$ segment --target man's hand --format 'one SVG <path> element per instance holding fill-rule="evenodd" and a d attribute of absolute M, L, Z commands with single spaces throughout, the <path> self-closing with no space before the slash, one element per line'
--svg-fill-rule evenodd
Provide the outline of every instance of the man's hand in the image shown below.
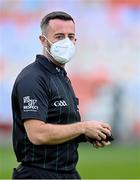
<path fill-rule="evenodd" d="M 85 131 L 84 133 L 87 137 L 97 140 L 97 141 L 104 140 L 108 137 L 106 136 L 110 136 L 111 134 L 111 128 L 109 124 L 103 122 L 93 121 L 84 121 L 83 124 L 84 122 Z"/>
<path fill-rule="evenodd" d="M 96 141 L 93 143 L 93 147 L 98 148 L 102 148 L 111 144 L 108 140 L 108 142 L 102 141 L 98 142 L 100 141 Z"/>
<path fill-rule="evenodd" d="M 111 144 L 111 141 L 115 140 L 114 139 L 114 138 L 111 133 L 111 136 L 107 136 L 107 137 L 105 140 L 101 140 L 99 141 L 95 139 L 87 137 L 86 136 L 87 141 L 88 141 L 92 144 L 94 144 L 92 145 L 96 148 L 107 146 Z"/>

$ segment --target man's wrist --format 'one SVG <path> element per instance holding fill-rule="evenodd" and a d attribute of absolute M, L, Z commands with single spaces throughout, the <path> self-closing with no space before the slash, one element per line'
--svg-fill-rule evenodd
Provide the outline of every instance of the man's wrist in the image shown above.
<path fill-rule="evenodd" d="M 85 134 L 86 130 L 85 126 L 85 122 L 79 122 L 78 125 L 78 127 L 80 134 Z"/>

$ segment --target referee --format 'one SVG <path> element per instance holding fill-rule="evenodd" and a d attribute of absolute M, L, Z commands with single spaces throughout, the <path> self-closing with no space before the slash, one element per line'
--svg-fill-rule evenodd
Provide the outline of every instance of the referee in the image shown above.
<path fill-rule="evenodd" d="M 95 121 L 87 121 L 81 122 L 78 106 L 78 99 L 75 95 L 70 81 L 64 68 L 66 63 L 74 56 L 76 39 L 75 36 L 75 23 L 72 17 L 64 12 L 59 11 L 50 13 L 43 18 L 41 22 L 41 29 L 42 33 L 39 38 L 43 47 L 43 51 L 42 55 L 36 55 L 36 61 L 24 68 L 17 78 L 14 85 L 12 93 L 13 128 L 13 145 L 17 160 L 21 164 L 16 168 L 14 168 L 13 175 L 13 179 L 80 179 L 80 176 L 76 170 L 76 166 L 78 159 L 78 154 L 77 149 L 80 142 L 84 141 L 88 138 L 93 138 L 95 147 L 101 147 L 111 144 L 105 141 L 107 137 L 111 135 L 111 127 L 106 123 Z"/>

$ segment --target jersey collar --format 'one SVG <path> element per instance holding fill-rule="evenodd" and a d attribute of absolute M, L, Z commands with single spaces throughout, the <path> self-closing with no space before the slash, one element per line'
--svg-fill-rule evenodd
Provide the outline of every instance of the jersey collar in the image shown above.
<path fill-rule="evenodd" d="M 36 55 L 36 62 L 40 63 L 41 64 L 51 73 L 55 74 L 59 73 L 63 73 L 65 76 L 67 74 L 64 68 L 58 66 L 52 62 L 47 59 L 44 55 Z"/>

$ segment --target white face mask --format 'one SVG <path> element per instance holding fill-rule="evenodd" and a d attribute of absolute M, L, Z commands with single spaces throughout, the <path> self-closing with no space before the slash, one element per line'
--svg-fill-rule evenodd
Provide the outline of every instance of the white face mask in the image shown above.
<path fill-rule="evenodd" d="M 54 43 L 52 43 L 45 37 L 51 44 L 50 52 L 49 52 L 48 52 L 48 48 L 47 51 L 48 53 L 51 53 L 50 54 L 55 60 L 61 64 L 64 64 L 70 61 L 73 56 L 74 56 L 76 48 L 75 47 L 75 46 L 71 40 L 68 39 L 70 38 L 66 38 L 62 40 L 60 40 Z"/>

